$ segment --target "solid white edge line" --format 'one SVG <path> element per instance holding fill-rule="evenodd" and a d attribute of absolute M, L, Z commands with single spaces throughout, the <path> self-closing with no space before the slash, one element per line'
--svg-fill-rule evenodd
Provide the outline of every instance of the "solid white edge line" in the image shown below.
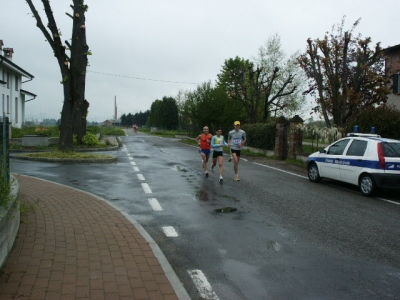
<path fill-rule="evenodd" d="M 152 192 L 148 184 L 146 183 L 141 183 L 142 187 L 142 189 L 143 189 L 145 193 L 149 194 L 152 193 Z"/>
<path fill-rule="evenodd" d="M 149 203 L 154 211 L 161 211 L 163 210 L 161 206 L 157 200 L 156 198 L 150 198 L 148 199 Z"/>
<path fill-rule="evenodd" d="M 376 199 L 387 202 L 398 205 L 400 205 L 400 202 L 397 202 L 390 200 L 382 198 L 376 198 Z"/>
<path fill-rule="evenodd" d="M 201 270 L 196 269 L 194 270 L 188 270 L 188 272 L 199 292 L 202 299 L 213 300 L 217 300 L 219 299 L 217 295 L 213 292 L 212 288 L 208 281 L 206 277 Z"/>
<path fill-rule="evenodd" d="M 283 172 L 291 175 L 297 176 L 301 178 L 308 179 L 308 177 L 304 176 L 294 173 L 283 170 L 278 168 L 272 167 L 258 163 L 254 163 L 253 161 L 253 165 L 254 164 L 268 168 Z"/>
<path fill-rule="evenodd" d="M 178 235 L 175 229 L 173 228 L 175 227 L 169 226 L 166 226 L 162 227 L 162 228 L 164 232 L 167 237 L 178 237 Z"/>
<path fill-rule="evenodd" d="M 254 164 L 265 167 L 279 171 L 292 175 L 307 179 L 308 179 L 308 177 L 300 175 L 290 172 L 273 167 L 272 167 L 258 163 L 254 163 Z M 377 199 L 386 202 L 391 203 L 396 205 L 400 205 L 400 202 L 398 202 L 382 198 L 375 198 Z M 344 188 L 346 190 L 350 190 L 345 188 Z"/>

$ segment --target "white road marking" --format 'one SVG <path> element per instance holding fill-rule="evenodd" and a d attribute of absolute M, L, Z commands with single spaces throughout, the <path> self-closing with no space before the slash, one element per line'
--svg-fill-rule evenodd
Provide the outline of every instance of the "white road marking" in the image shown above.
<path fill-rule="evenodd" d="M 164 226 L 166 227 L 162 227 L 162 228 L 164 232 L 167 237 L 178 237 L 178 235 L 174 228 L 175 227 L 169 226 Z"/>
<path fill-rule="evenodd" d="M 377 199 L 387 202 L 398 205 L 400 205 L 400 203 L 398 202 L 392 201 L 387 199 L 381 198 L 377 198 Z"/>
<path fill-rule="evenodd" d="M 136 165 L 136 163 L 134 162 L 130 162 L 131 165 Z"/>
<path fill-rule="evenodd" d="M 306 179 L 308 179 L 308 177 L 304 176 L 294 173 L 290 172 L 277 168 L 265 165 L 258 163 L 254 163 L 254 164 L 268 168 L 283 172 L 288 174 L 300 177 Z"/>
<path fill-rule="evenodd" d="M 269 168 L 279 171 L 296 176 L 303 178 L 308 179 L 308 177 L 300 175 L 290 172 L 280 169 L 273 167 L 272 167 L 258 163 L 254 163 L 254 164 Z M 400 205 L 400 202 L 398 202 L 382 198 L 376 198 L 376 199 L 390 203 L 397 205 Z M 352 190 L 346 188 L 342 188 L 343 190 L 352 191 Z M 335 187 L 337 187 L 336 185 Z"/>
<path fill-rule="evenodd" d="M 131 154 L 129 153 L 127 153 L 127 156 L 131 156 Z"/>
<path fill-rule="evenodd" d="M 135 172 L 139 172 L 140 171 L 138 167 L 133 167 L 133 169 Z"/>
<path fill-rule="evenodd" d="M 202 299 L 213 300 L 217 300 L 219 299 L 217 295 L 213 292 L 212 288 L 207 279 L 201 270 L 188 270 L 188 272 L 197 288 L 199 292 Z"/>
<path fill-rule="evenodd" d="M 143 175 L 141 174 L 137 174 L 138 179 L 142 181 L 146 180 L 145 179 Z"/>
<path fill-rule="evenodd" d="M 161 211 L 163 210 L 161 206 L 157 200 L 156 198 L 149 198 L 148 200 L 151 206 L 154 211 Z"/>
<path fill-rule="evenodd" d="M 133 160 L 133 158 L 132 157 L 128 157 L 129 160 Z"/>
<path fill-rule="evenodd" d="M 239 159 L 247 162 L 248 160 L 243 158 Z"/>
<path fill-rule="evenodd" d="M 142 187 L 142 188 L 146 194 L 148 193 L 152 193 L 152 192 L 148 184 L 146 183 L 141 183 Z"/>

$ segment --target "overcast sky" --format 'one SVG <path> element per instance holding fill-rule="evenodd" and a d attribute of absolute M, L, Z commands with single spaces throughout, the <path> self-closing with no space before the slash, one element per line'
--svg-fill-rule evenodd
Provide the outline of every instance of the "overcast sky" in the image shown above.
<path fill-rule="evenodd" d="M 86 14 L 87 42 L 93 55 L 89 57 L 89 66 L 86 81 L 86 98 L 90 103 L 88 120 L 100 122 L 114 117 L 114 97 L 117 101 L 118 115 L 148 110 L 152 102 L 165 96 L 176 96 L 180 90 L 194 90 L 197 85 L 210 80 L 214 83 L 225 60 L 237 56 L 248 59 L 257 55 L 258 49 L 271 36 L 277 33 L 281 36 L 283 49 L 287 55 L 305 50 L 307 38 L 320 38 L 346 15 L 345 29 L 350 29 L 355 20 L 362 18 L 355 32 L 372 38 L 373 43 L 380 42 L 383 48 L 400 44 L 399 23 L 400 0 L 281 0 L 277 1 L 255 0 L 120 0 L 84 0 L 90 8 Z M 26 103 L 26 120 L 60 118 L 63 95 L 59 67 L 50 47 L 31 14 L 25 0 L 1 1 L 0 19 L 1 23 L 0 37 L 5 47 L 14 49 L 13 62 L 34 76 L 34 80 L 23 85 L 23 89 L 38 95 L 35 100 Z M 65 13 L 71 13 L 71 0 L 51 0 L 51 5 L 63 40 L 69 40 L 71 36 L 72 21 Z M 43 13 L 42 1 L 35 0 L 37 11 Z M 47 25 L 47 19 L 42 15 L 43 22 Z"/>

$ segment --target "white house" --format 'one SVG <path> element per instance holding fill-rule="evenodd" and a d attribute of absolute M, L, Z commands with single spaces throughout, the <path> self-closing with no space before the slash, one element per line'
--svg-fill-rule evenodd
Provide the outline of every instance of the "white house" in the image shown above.
<path fill-rule="evenodd" d="M 3 41 L 0 40 L 0 113 L 0 117 L 8 117 L 12 127 L 20 128 L 24 125 L 25 119 L 25 103 L 35 99 L 36 95 L 23 89 L 22 88 L 23 83 L 33 80 L 34 76 L 29 73 L 14 63 L 12 61 L 13 48 L 3 48 Z"/>

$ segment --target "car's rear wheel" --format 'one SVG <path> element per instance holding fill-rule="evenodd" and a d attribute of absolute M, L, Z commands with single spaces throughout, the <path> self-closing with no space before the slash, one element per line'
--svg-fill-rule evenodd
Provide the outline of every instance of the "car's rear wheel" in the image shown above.
<path fill-rule="evenodd" d="M 321 180 L 321 178 L 319 174 L 318 166 L 314 163 L 310 163 L 310 165 L 308 167 L 308 176 L 310 181 L 313 182 L 320 182 Z"/>
<path fill-rule="evenodd" d="M 371 175 L 367 174 L 363 174 L 360 178 L 359 183 L 359 188 L 361 193 L 365 196 L 371 196 L 375 193 L 376 189 L 376 185 Z"/>

